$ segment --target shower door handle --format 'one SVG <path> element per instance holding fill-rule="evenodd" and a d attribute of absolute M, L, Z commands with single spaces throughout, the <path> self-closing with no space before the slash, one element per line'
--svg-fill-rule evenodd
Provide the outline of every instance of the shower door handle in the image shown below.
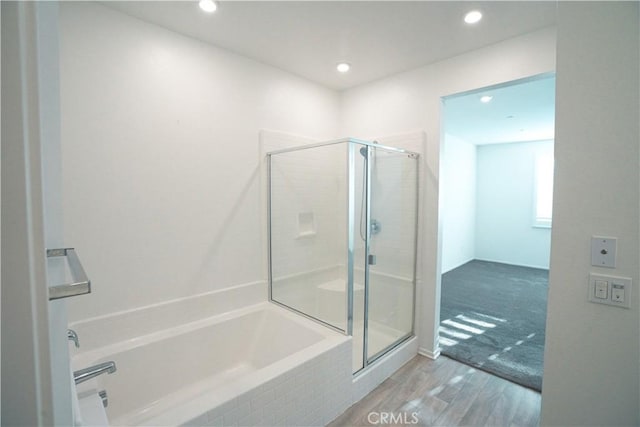
<path fill-rule="evenodd" d="M 368 264 L 371 265 L 376 265 L 377 261 L 377 259 L 376 255 L 374 255 L 370 254 L 369 256 L 368 254 Z"/>
<path fill-rule="evenodd" d="M 74 248 L 60 248 L 58 249 L 47 249 L 46 253 L 47 258 L 65 256 L 67 260 L 72 278 L 73 282 L 49 287 L 49 300 L 53 300 L 87 294 L 91 292 L 91 284 L 77 255 Z"/>

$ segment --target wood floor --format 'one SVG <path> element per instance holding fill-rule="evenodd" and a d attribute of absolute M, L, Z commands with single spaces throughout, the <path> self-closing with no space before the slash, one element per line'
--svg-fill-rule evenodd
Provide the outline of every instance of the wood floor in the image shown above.
<path fill-rule="evenodd" d="M 435 361 L 418 355 L 360 401 L 348 409 L 328 426 L 408 426 L 412 425 L 425 426 L 535 426 L 539 425 L 540 394 L 531 390 L 442 356 Z"/>

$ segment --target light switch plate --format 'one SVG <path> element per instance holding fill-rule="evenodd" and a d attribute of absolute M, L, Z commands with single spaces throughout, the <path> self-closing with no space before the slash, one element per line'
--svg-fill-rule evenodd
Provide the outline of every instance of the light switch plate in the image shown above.
<path fill-rule="evenodd" d="M 600 280 L 595 280 L 595 297 L 599 299 L 607 299 L 609 296 L 609 288 L 610 284 L 608 281 Z"/>
<path fill-rule="evenodd" d="M 589 274 L 588 297 L 589 301 L 596 303 L 609 305 L 624 308 L 630 308 L 632 280 L 633 279 L 625 277 L 607 276 L 595 274 Z M 597 290 L 602 287 L 602 282 L 607 282 L 607 289 L 608 291 L 605 298 L 602 298 L 602 293 Z"/>
<path fill-rule="evenodd" d="M 616 254 L 617 238 L 611 237 L 593 236 L 591 242 L 591 264 L 594 266 L 611 268 L 615 268 L 616 264 Z"/>

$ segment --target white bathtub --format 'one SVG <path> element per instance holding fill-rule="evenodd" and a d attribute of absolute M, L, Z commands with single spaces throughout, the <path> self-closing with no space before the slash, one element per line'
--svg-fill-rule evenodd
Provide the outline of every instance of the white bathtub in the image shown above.
<path fill-rule="evenodd" d="M 270 303 L 264 302 L 222 314 L 101 346 L 92 346 L 91 350 L 73 356 L 73 368 L 78 369 L 109 360 L 117 362 L 117 373 L 104 375 L 79 386 L 84 389 L 106 390 L 109 398 L 107 413 L 110 425 L 324 425 L 351 405 L 351 339 Z M 82 324 L 78 326 L 82 344 Z"/>

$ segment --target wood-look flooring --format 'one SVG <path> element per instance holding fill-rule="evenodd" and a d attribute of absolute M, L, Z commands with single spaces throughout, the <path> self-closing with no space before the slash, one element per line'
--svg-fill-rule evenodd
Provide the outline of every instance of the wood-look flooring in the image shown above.
<path fill-rule="evenodd" d="M 348 409 L 330 424 L 329 427 L 350 426 L 412 426 L 538 426 L 541 398 L 539 393 L 442 356 L 434 360 L 418 355 L 361 400 Z"/>

